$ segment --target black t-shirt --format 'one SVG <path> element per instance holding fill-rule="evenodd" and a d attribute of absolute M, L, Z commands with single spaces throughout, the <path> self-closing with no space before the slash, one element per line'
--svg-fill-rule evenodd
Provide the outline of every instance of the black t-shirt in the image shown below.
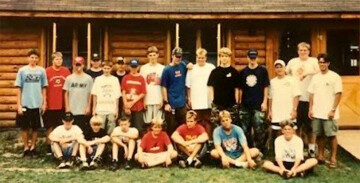
<path fill-rule="evenodd" d="M 264 88 L 269 86 L 270 83 L 268 73 L 266 68 L 262 66 L 259 66 L 254 69 L 249 69 L 251 68 L 247 67 L 240 71 L 240 85 L 242 92 L 242 106 L 247 107 L 245 108 L 252 109 L 261 110 L 261 105 L 263 101 L 264 95 Z"/>
<path fill-rule="evenodd" d="M 113 74 L 112 75 L 118 78 L 120 84 L 121 86 L 121 82 L 123 78 L 127 73 L 128 75 L 128 72 L 125 72 L 124 75 L 118 75 L 116 71 L 111 73 Z"/>
<path fill-rule="evenodd" d="M 91 141 L 91 140 L 95 140 L 95 138 L 101 138 L 107 135 L 106 131 L 104 129 L 100 128 L 100 130 L 96 133 L 92 131 L 94 130 L 90 129 L 89 132 L 85 133 L 84 135 L 86 140 Z"/>
<path fill-rule="evenodd" d="M 215 68 L 211 73 L 209 77 L 208 84 L 206 85 L 211 86 L 214 88 L 214 99 L 213 103 L 221 107 L 227 108 L 230 107 L 234 106 L 236 104 L 235 93 L 235 88 L 239 88 L 239 72 L 234 68 L 230 66 L 226 68 L 220 67 Z"/>
<path fill-rule="evenodd" d="M 84 71 L 88 74 L 94 79 L 97 77 L 102 75 L 103 74 L 103 70 L 98 71 L 96 72 L 91 70 L 91 69 L 87 69 L 89 70 Z"/>

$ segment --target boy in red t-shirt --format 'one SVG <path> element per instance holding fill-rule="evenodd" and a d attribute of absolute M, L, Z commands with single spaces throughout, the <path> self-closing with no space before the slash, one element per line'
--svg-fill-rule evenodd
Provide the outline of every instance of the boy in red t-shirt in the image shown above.
<path fill-rule="evenodd" d="M 199 159 L 203 158 L 206 153 L 206 147 L 205 143 L 209 138 L 204 127 L 200 124 L 197 124 L 196 118 L 198 114 L 194 111 L 188 111 L 186 114 L 186 124 L 182 124 L 182 125 L 178 127 L 171 137 L 174 141 L 180 151 L 179 154 L 180 160 L 178 165 L 182 168 L 189 166 L 194 162 L 194 167 L 200 168 L 202 164 Z"/>
<path fill-rule="evenodd" d="M 125 114 L 130 117 L 130 121 L 132 126 L 136 128 L 139 131 L 140 137 L 145 133 L 144 124 L 143 114 L 144 108 L 144 97 L 146 93 L 146 88 L 145 79 L 138 73 L 139 67 L 139 60 L 135 58 L 130 60 L 130 73 L 125 76 L 122 80 L 121 84 L 123 100 L 124 106 L 123 106 Z"/>
<path fill-rule="evenodd" d="M 157 165 L 162 164 L 167 167 L 167 166 L 171 165 L 173 159 L 177 157 L 177 153 L 174 149 L 172 145 L 169 137 L 166 132 L 162 131 L 163 120 L 159 118 L 154 118 L 151 123 L 151 131 L 145 134 L 141 141 L 136 155 L 135 154 L 135 159 L 140 163 L 142 168 L 148 167 L 152 167 Z"/>
<path fill-rule="evenodd" d="M 68 68 L 62 66 L 63 60 L 63 56 L 61 52 L 54 52 L 51 57 L 52 59 L 52 66 L 46 67 L 46 72 L 48 83 L 47 92 L 47 109 L 43 117 L 44 119 L 44 125 L 47 131 L 47 137 L 46 141 L 49 146 L 47 150 L 47 155 L 51 155 L 52 151 L 51 150 L 50 141 L 48 137 L 51 132 L 58 126 L 62 125 L 61 116 L 64 111 L 64 102 L 63 87 L 66 79 L 70 72 Z"/>

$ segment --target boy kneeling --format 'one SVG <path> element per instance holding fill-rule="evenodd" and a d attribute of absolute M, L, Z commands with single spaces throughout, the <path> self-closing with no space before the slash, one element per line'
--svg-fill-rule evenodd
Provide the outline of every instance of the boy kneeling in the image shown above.
<path fill-rule="evenodd" d="M 103 120 L 100 116 L 94 115 L 90 120 L 91 131 L 90 129 L 84 136 L 86 137 L 79 138 L 80 150 L 79 149 L 80 154 L 80 158 L 82 162 L 81 169 L 81 170 L 96 169 L 101 162 L 101 157 L 106 145 L 106 143 L 110 141 L 110 138 L 105 129 L 101 128 L 103 124 Z M 88 162 L 90 161 L 90 167 L 88 163 Z"/>
<path fill-rule="evenodd" d="M 172 145 L 169 137 L 166 132 L 162 131 L 163 120 L 159 118 L 154 118 L 151 123 L 151 131 L 150 131 L 144 135 L 138 148 L 137 154 L 135 155 L 135 159 L 140 163 L 142 168 L 151 167 L 162 164 L 167 167 L 167 166 L 171 165 L 173 159 L 177 158 L 177 151 L 175 151 Z"/>
<path fill-rule="evenodd" d="M 76 161 L 76 157 L 78 150 L 78 143 L 77 139 L 83 136 L 82 131 L 77 125 L 73 125 L 74 119 L 74 118 L 71 112 L 67 112 L 63 114 L 62 119 L 63 125 L 57 127 L 50 133 L 49 138 L 51 142 L 52 149 L 56 158 L 58 158 L 61 163 L 59 164 L 58 168 L 61 169 L 72 167 L 73 163 Z"/>
<path fill-rule="evenodd" d="M 203 158 L 206 153 L 206 147 L 205 143 L 209 138 L 203 126 L 197 123 L 196 118 L 198 114 L 194 111 L 188 111 L 186 114 L 186 124 L 182 124 L 182 125 L 178 127 L 171 137 L 176 144 L 179 150 L 179 158 L 180 156 L 179 166 L 182 168 L 189 166 L 194 162 L 194 167 L 200 168 L 202 164 L 200 160 Z"/>
<path fill-rule="evenodd" d="M 246 167 L 255 168 L 256 164 L 252 158 L 254 158 L 258 156 L 260 152 L 257 148 L 253 148 L 249 149 L 246 138 L 242 129 L 238 126 L 232 124 L 232 119 L 230 113 L 226 110 L 219 112 L 219 116 L 221 125 L 214 129 L 213 136 L 215 148 L 211 152 L 211 156 L 216 159 L 220 159 L 222 163 L 223 168 L 229 168 L 231 164 L 237 167 L 241 167 L 246 168 Z"/>
<path fill-rule="evenodd" d="M 139 134 L 138 130 L 134 127 L 130 127 L 130 122 L 128 118 L 124 117 L 123 117 L 118 120 L 119 126 L 114 129 L 111 135 L 112 147 L 112 159 L 113 157 L 112 164 L 110 168 L 110 169 L 114 171 L 118 168 L 119 149 L 120 147 L 121 153 L 119 154 L 122 154 L 125 160 L 125 169 L 128 170 L 132 168 L 130 162 L 132 160 L 136 144 L 136 139 L 138 138 Z"/>
<path fill-rule="evenodd" d="M 282 131 L 282 135 L 276 138 L 275 143 L 275 162 L 265 161 L 263 165 L 263 169 L 273 172 L 278 173 L 285 178 L 295 177 L 298 173 L 299 175 L 303 176 L 309 171 L 317 164 L 317 160 L 315 158 L 311 158 L 304 161 L 303 152 L 303 143 L 302 139 L 295 135 L 294 123 L 290 120 L 284 120 L 280 124 Z"/>

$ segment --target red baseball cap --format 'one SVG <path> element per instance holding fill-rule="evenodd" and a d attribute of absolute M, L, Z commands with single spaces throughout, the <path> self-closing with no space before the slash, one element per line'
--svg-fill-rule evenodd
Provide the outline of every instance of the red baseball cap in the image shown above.
<path fill-rule="evenodd" d="M 80 64 L 84 65 L 85 61 L 83 57 L 79 57 L 79 56 L 75 58 L 74 64 Z"/>

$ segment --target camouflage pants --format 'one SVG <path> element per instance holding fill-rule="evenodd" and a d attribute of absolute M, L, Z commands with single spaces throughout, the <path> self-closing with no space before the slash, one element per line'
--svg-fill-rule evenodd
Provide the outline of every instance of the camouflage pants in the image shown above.
<path fill-rule="evenodd" d="M 247 140 L 249 147 L 254 147 L 258 148 L 263 153 L 266 149 L 266 144 L 268 136 L 268 129 L 267 131 L 268 126 L 266 122 L 265 121 L 265 113 L 257 110 L 250 110 L 244 107 L 241 107 L 239 111 L 240 126 L 243 130 L 247 139 Z M 253 134 L 251 133 L 254 132 Z"/>
<path fill-rule="evenodd" d="M 212 103 L 211 114 L 210 120 L 214 127 L 215 127 L 220 125 L 219 112 L 223 110 L 228 110 L 226 111 L 230 112 L 232 118 L 233 124 L 239 125 L 238 107 L 237 105 L 232 106 L 234 107 L 226 108 L 222 107 Z"/>

